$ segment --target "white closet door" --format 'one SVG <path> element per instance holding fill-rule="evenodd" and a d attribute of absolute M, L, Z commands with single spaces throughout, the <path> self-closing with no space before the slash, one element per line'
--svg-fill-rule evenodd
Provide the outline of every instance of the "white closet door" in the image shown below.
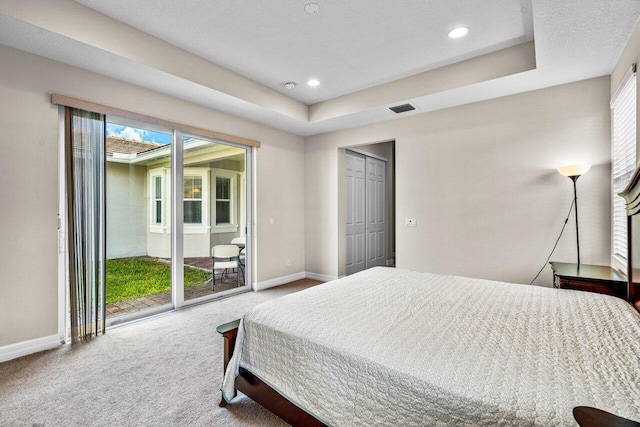
<path fill-rule="evenodd" d="M 386 225 L 385 198 L 385 188 L 386 162 L 370 157 L 366 157 L 366 237 L 366 269 L 376 266 L 384 266 L 386 263 L 386 242 L 385 229 Z"/>
<path fill-rule="evenodd" d="M 346 178 L 345 183 L 346 205 L 346 274 L 348 275 L 365 269 L 365 156 L 354 153 L 346 152 Z"/>

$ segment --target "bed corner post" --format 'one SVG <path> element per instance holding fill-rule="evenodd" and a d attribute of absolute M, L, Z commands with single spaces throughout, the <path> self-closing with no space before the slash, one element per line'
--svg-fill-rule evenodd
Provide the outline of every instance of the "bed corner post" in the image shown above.
<path fill-rule="evenodd" d="M 240 319 L 220 325 L 216 329 L 217 332 L 223 335 L 224 343 L 223 368 L 223 375 L 226 373 L 227 367 L 230 360 L 233 355 Z M 225 407 L 227 403 L 223 396 L 218 406 Z M 234 398 L 236 393 L 234 388 Z"/>

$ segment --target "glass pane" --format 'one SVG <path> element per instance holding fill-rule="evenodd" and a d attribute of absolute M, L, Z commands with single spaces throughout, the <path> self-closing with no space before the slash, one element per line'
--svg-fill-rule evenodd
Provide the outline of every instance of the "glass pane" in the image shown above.
<path fill-rule="evenodd" d="M 184 201 L 184 224 L 202 224 L 202 201 Z"/>
<path fill-rule="evenodd" d="M 245 149 L 193 137 L 186 137 L 184 141 L 184 216 L 185 220 L 184 249 L 184 297 L 185 301 L 204 297 L 246 285 L 244 264 L 246 260 L 245 254 L 239 252 L 244 249 L 245 193 L 245 177 L 246 153 Z M 215 246 L 231 244 L 238 245 L 238 255 L 231 258 L 214 260 L 212 254 Z M 231 264 L 219 264 L 224 261 Z"/>
<path fill-rule="evenodd" d="M 230 223 L 231 219 L 230 212 L 230 202 L 224 201 L 216 201 L 216 224 L 223 224 Z"/>
<path fill-rule="evenodd" d="M 184 189 L 183 187 L 184 198 L 192 198 L 193 188 L 193 179 L 185 176 L 184 179 Z"/>
<path fill-rule="evenodd" d="M 155 197 L 156 199 L 160 199 L 162 196 L 162 180 L 161 176 L 156 176 L 154 180 L 155 188 Z"/>
<path fill-rule="evenodd" d="M 197 177 L 193 179 L 193 191 L 192 198 L 199 199 L 203 198 L 202 197 L 202 179 L 201 177 Z"/>
<path fill-rule="evenodd" d="M 185 175 L 184 182 L 184 191 L 183 191 L 185 199 L 202 199 L 202 176 L 192 177 L 191 176 L 187 177 Z"/>
<path fill-rule="evenodd" d="M 162 222 L 162 202 L 161 200 L 157 200 L 155 203 L 155 223 L 157 224 L 161 224 Z"/>
<path fill-rule="evenodd" d="M 106 226 L 107 250 L 106 308 L 108 319 L 166 305 L 169 309 L 172 303 L 171 276 L 170 192 L 163 192 L 163 183 L 170 189 L 171 175 L 170 163 L 171 155 L 171 134 L 123 125 L 108 121 L 106 127 L 106 157 L 107 222 Z"/>
<path fill-rule="evenodd" d="M 216 199 L 223 199 L 228 200 L 230 197 L 230 179 L 221 178 L 217 177 L 216 180 Z"/>

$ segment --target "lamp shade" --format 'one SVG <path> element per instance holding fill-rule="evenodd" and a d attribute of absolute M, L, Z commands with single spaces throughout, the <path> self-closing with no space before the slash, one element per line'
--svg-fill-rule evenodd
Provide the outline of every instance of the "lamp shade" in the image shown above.
<path fill-rule="evenodd" d="M 577 164 L 575 165 L 571 165 L 560 167 L 556 170 L 561 174 L 567 177 L 575 177 L 580 176 L 586 173 L 592 166 L 588 164 Z"/>

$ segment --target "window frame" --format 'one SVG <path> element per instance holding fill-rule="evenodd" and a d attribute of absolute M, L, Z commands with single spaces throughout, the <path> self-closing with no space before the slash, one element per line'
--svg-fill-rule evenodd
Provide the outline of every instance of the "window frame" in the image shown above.
<path fill-rule="evenodd" d="M 148 170 L 150 187 L 149 198 L 149 231 L 152 233 L 161 233 L 170 232 L 170 226 L 171 222 L 170 213 L 166 212 L 165 207 L 171 204 L 171 195 L 166 183 L 171 181 L 170 169 L 163 167 Z M 205 234 L 209 232 L 209 169 L 197 167 L 183 167 L 183 186 L 185 177 L 197 177 L 202 180 L 201 219 L 201 223 L 183 223 L 184 234 Z M 155 177 L 161 177 L 162 193 L 162 224 L 154 223 L 155 219 Z M 182 199 L 184 201 L 192 199 L 184 199 L 184 191 Z"/>
<path fill-rule="evenodd" d="M 637 94 L 636 65 L 634 64 L 625 77 L 619 86 L 611 100 L 610 106 L 611 110 L 611 188 L 612 192 L 611 201 L 611 262 L 612 266 L 626 272 L 627 266 L 627 258 L 628 248 L 625 244 L 625 248 L 618 248 L 616 244 L 616 232 L 622 232 L 626 240 L 627 230 L 627 220 L 624 200 L 618 194 L 628 183 L 621 187 L 616 188 L 615 178 L 629 174 L 629 180 L 636 169 L 637 161 Z M 618 171 L 616 165 L 617 158 L 622 156 L 616 156 L 617 152 L 620 148 L 616 143 L 616 109 L 625 107 L 617 104 L 628 91 L 633 98 L 631 102 L 633 113 L 629 114 L 636 122 L 633 131 L 635 137 L 631 139 L 629 147 L 622 147 L 622 150 L 631 150 L 633 151 L 617 161 L 621 161 L 633 159 L 632 165 L 626 165 L 622 171 Z M 621 226 L 615 219 L 620 215 L 620 210 L 623 210 L 624 218 Z M 623 250 L 624 254 L 620 253 L 619 249 Z M 622 141 L 621 143 L 628 142 L 630 141 Z"/>
<path fill-rule="evenodd" d="M 168 169 L 163 167 L 148 170 L 149 181 L 149 216 L 149 232 L 154 233 L 165 233 L 168 229 L 168 225 L 164 224 L 170 224 L 170 218 L 164 208 L 168 205 L 164 202 L 170 201 L 170 197 L 167 197 L 167 187 L 166 183 L 170 181 L 170 177 L 167 177 Z M 161 206 L 161 223 L 156 222 L 156 202 L 160 200 Z M 156 199 L 156 179 L 160 177 L 161 195 L 160 199 Z"/>
<path fill-rule="evenodd" d="M 184 234 L 204 234 L 208 232 L 209 228 L 209 191 L 209 168 L 187 167 L 183 167 L 183 186 L 184 186 L 184 180 L 188 177 L 196 177 L 201 179 L 202 185 L 202 195 L 200 200 L 201 204 L 201 223 L 191 223 L 183 222 Z M 184 187 L 183 188 L 183 205 L 185 201 L 195 200 L 197 199 L 184 199 Z"/>
<path fill-rule="evenodd" d="M 152 176 L 153 187 L 152 191 L 153 195 L 153 213 L 152 211 L 153 223 L 155 225 L 161 225 L 163 222 L 163 218 L 164 216 L 162 211 L 163 207 L 163 196 L 162 192 L 164 187 L 162 183 L 162 176 L 158 174 Z M 158 221 L 158 203 L 160 207 L 160 218 Z M 158 185 L 161 188 L 158 196 Z"/>
<path fill-rule="evenodd" d="M 211 168 L 211 182 L 212 188 L 216 189 L 216 184 L 217 178 L 230 179 L 230 197 L 229 201 L 230 209 L 230 216 L 231 222 L 218 224 L 216 221 L 217 215 L 217 194 L 213 194 L 212 196 L 211 219 L 211 234 L 222 233 L 235 233 L 238 229 L 238 222 L 237 213 L 240 208 L 237 190 L 238 177 L 241 172 L 225 169 Z"/>
<path fill-rule="evenodd" d="M 224 224 L 228 224 L 232 221 L 221 222 L 219 223 L 217 218 L 218 216 L 218 205 L 221 201 L 227 204 L 227 215 L 230 220 L 232 217 L 232 205 L 231 207 L 232 201 L 231 195 L 232 187 L 232 179 L 224 177 L 216 176 L 215 179 L 215 192 L 216 214 L 215 225 Z M 219 198 L 217 193 L 218 185 L 218 180 L 224 183 L 228 186 L 227 191 L 227 198 Z"/>

